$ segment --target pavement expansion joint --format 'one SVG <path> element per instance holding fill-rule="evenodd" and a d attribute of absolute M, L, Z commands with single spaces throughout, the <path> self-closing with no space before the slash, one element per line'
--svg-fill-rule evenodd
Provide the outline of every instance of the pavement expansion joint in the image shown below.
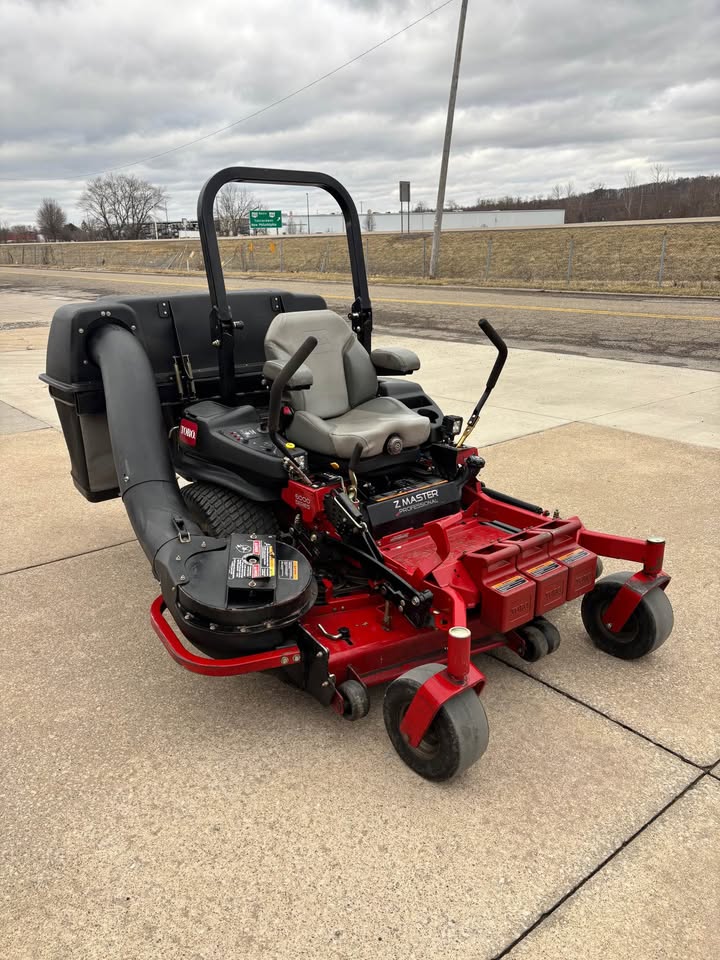
<path fill-rule="evenodd" d="M 112 549 L 136 542 L 136 538 L 132 538 L 115 543 L 55 558 L 0 572 L 0 577 L 6 576 L 50 565 Z"/>
<path fill-rule="evenodd" d="M 710 775 L 701 771 L 695 778 L 674 797 L 664 805 L 650 818 L 580 880 L 548 909 L 542 912 L 534 922 L 508 945 L 492 957 L 492 960 L 500 960 L 510 954 L 513 950 L 587 883 L 611 862 L 681 799 Z"/>
<path fill-rule="evenodd" d="M 553 684 L 546 680 L 526 671 L 521 666 L 507 661 L 490 652 L 490 657 L 505 666 L 522 674 L 527 677 L 536 681 L 548 689 L 589 710 L 630 733 L 644 740 L 653 746 L 665 752 L 702 773 L 706 773 L 716 765 L 720 758 L 706 765 L 699 764 L 689 759 L 678 752 L 647 735 L 589 703 Z"/>
<path fill-rule="evenodd" d="M 660 402 L 664 403 L 672 400 L 681 399 L 707 392 L 718 390 L 718 384 L 711 386 L 702 388 L 698 390 L 692 390 L 675 395 L 662 397 L 660 401 L 657 398 L 628 406 L 607 411 L 601 414 L 581 420 L 572 422 L 588 423 L 592 423 L 599 418 L 640 409 L 644 407 L 656 405 Z M 689 444 L 691 441 L 682 441 Z"/>

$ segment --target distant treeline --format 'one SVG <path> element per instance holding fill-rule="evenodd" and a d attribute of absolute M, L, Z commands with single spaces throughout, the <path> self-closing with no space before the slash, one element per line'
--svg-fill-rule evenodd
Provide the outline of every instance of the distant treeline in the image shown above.
<path fill-rule="evenodd" d="M 595 184 L 589 191 L 576 193 L 572 183 L 555 186 L 549 196 L 540 195 L 529 198 L 506 196 L 498 198 L 479 198 L 475 205 L 461 207 L 466 210 L 491 210 L 564 208 L 566 212 L 565 223 L 720 216 L 720 176 L 701 176 L 686 178 L 675 178 L 661 168 L 654 168 L 655 176 L 650 182 L 637 184 L 635 175 L 627 175 L 625 187 L 609 188 L 601 183 Z"/>

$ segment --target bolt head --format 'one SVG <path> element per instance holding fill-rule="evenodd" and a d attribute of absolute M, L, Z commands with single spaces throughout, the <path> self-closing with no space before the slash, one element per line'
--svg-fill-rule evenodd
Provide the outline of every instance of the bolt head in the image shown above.
<path fill-rule="evenodd" d="M 284 665 L 285 665 L 289 662 L 289 658 L 286 656 L 282 656 L 281 659 L 281 664 Z"/>
<path fill-rule="evenodd" d="M 180 578 L 181 581 L 185 581 L 186 580 L 186 576 L 185 575 L 181 575 Z"/>
<path fill-rule="evenodd" d="M 416 596 L 415 595 L 412 599 L 412 605 L 416 607 L 420 605 L 420 598 Z"/>
<path fill-rule="evenodd" d="M 84 334 L 84 328 L 78 328 L 78 333 L 80 334 Z"/>

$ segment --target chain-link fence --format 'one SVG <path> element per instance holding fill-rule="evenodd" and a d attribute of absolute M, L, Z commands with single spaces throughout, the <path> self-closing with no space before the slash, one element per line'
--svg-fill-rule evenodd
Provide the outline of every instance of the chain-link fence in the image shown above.
<path fill-rule="evenodd" d="M 679 287 L 711 293 L 720 292 L 720 219 L 705 222 L 497 230 L 448 232 L 442 235 L 439 279 L 473 284 L 566 287 L 574 289 L 627 288 L 656 289 Z M 198 240 L 43 244 L 9 244 L 0 246 L 0 264 L 136 271 L 148 270 L 181 273 L 203 270 L 202 255 Z M 350 271 L 345 237 L 340 235 L 310 236 L 260 236 L 219 240 L 221 256 L 226 273 L 269 274 L 347 277 Z M 431 234 L 367 233 L 362 240 L 370 277 L 413 281 L 427 278 L 431 245 Z"/>

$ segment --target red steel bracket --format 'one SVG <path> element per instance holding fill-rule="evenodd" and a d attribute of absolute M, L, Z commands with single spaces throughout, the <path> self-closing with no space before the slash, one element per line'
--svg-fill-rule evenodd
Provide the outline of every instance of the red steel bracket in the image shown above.
<path fill-rule="evenodd" d="M 645 595 L 654 588 L 665 589 L 671 578 L 661 571 L 658 575 L 649 575 L 643 571 L 639 571 L 624 583 L 607 608 L 602 616 L 602 622 L 612 633 L 619 633 L 626 624 Z"/>
<path fill-rule="evenodd" d="M 447 701 L 468 689 L 474 689 L 478 696 L 486 681 L 485 677 L 471 662 L 466 679 L 462 684 L 452 680 L 445 669 L 428 679 L 417 691 L 400 725 L 400 732 L 404 735 L 411 746 L 417 747 L 423 739 L 438 712 Z"/>
<path fill-rule="evenodd" d="M 166 605 L 161 595 L 151 604 L 150 617 L 152 627 L 173 659 L 187 670 L 196 673 L 213 676 L 229 676 L 282 667 L 301 660 L 298 647 L 293 647 L 252 654 L 246 656 L 226 659 L 214 659 L 197 655 L 188 651 L 163 615 Z"/>

